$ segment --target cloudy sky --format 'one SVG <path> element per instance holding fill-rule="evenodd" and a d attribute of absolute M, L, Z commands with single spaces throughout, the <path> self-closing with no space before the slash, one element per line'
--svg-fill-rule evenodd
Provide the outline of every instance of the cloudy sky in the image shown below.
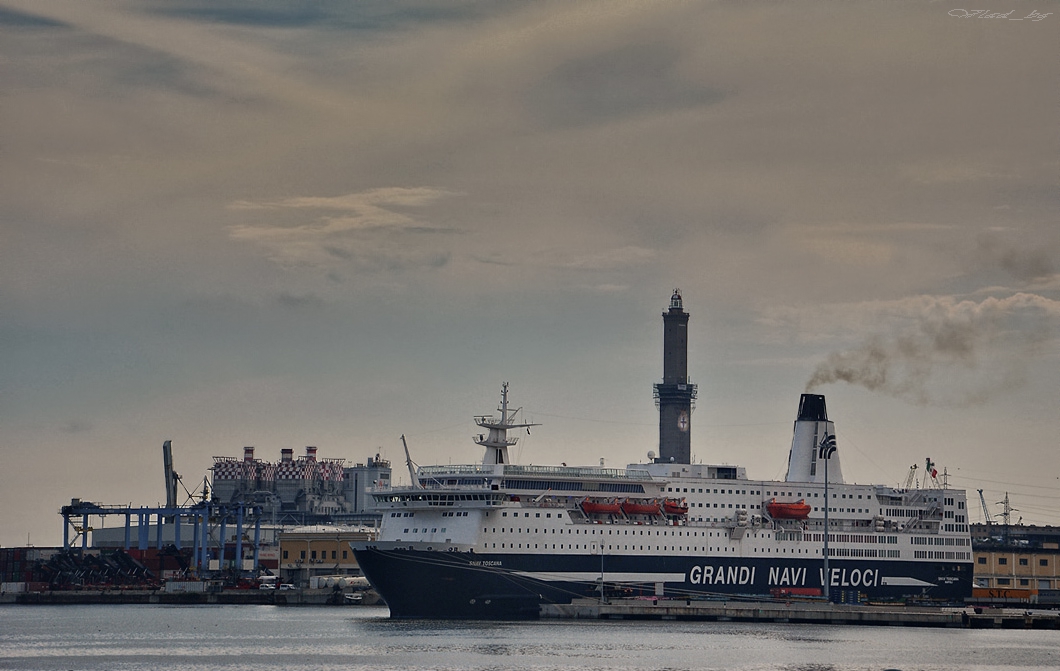
<path fill-rule="evenodd" d="M 745 464 L 752 479 L 783 477 L 799 393 L 826 393 L 848 480 L 902 484 L 911 465 L 929 456 L 977 501 L 981 487 L 992 510 L 1007 490 L 1025 522 L 1060 523 L 1060 327 L 1059 173 L 1056 3 L 1016 0 L 994 7 L 1008 17 L 961 17 L 960 2 L 483 1 L 479 2 L 232 0 L 0 0 L 0 545 L 60 543 L 59 507 L 74 497 L 110 504 L 152 505 L 164 499 L 161 441 L 172 439 L 177 469 L 194 491 L 217 455 L 240 456 L 246 444 L 271 461 L 286 447 L 319 446 L 321 456 L 361 461 L 379 451 L 401 465 L 403 432 L 419 463 L 478 461 L 472 416 L 495 409 L 503 380 L 528 419 L 544 424 L 515 450 L 523 462 L 625 465 L 658 446 L 652 386 L 662 376 L 662 312 L 679 286 L 690 314 L 689 376 L 700 385 L 691 438 L 697 461 Z"/>

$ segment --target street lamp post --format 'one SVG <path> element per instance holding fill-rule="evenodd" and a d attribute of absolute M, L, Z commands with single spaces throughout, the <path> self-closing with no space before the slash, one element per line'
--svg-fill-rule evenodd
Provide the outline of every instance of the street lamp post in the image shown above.
<path fill-rule="evenodd" d="M 834 434 L 826 434 L 820 443 L 818 457 L 824 460 L 825 485 L 824 490 L 825 501 L 824 522 L 824 555 L 823 566 L 824 570 L 823 583 L 823 595 L 826 600 L 830 600 L 829 541 L 829 512 L 828 465 L 830 458 L 836 450 L 836 439 Z"/>

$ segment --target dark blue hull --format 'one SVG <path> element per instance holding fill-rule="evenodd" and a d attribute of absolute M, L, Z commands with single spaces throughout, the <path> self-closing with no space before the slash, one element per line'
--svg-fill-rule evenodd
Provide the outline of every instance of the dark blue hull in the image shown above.
<path fill-rule="evenodd" d="M 601 572 L 608 596 L 706 597 L 732 595 L 756 595 L 762 597 L 821 594 L 824 574 L 822 560 L 726 558 L 683 556 L 652 556 L 493 554 L 382 548 L 370 545 L 353 550 L 365 575 L 387 603 L 394 618 L 475 619 L 537 619 L 541 603 L 570 603 L 574 597 L 599 597 Z M 831 559 L 830 564 L 830 591 L 857 592 L 869 601 L 892 601 L 913 598 L 958 603 L 971 594 L 973 568 L 971 562 L 890 561 L 847 559 Z"/>

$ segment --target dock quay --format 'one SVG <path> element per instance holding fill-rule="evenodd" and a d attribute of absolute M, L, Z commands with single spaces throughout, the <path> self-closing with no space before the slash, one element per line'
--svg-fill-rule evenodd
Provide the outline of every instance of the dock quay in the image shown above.
<path fill-rule="evenodd" d="M 300 589 L 280 591 L 246 590 L 228 590 L 208 592 L 168 592 L 164 590 L 122 589 L 83 589 L 7 593 L 0 595 L 0 604 L 23 605 L 49 605 L 104 604 L 126 605 L 137 604 L 200 604 L 310 606 L 376 605 L 380 602 L 378 595 L 373 592 L 361 594 L 356 600 L 347 598 L 347 594 L 325 590 Z"/>
<path fill-rule="evenodd" d="M 682 599 L 613 599 L 605 603 L 592 599 L 577 599 L 569 604 L 547 604 L 541 606 L 540 616 L 544 619 L 672 620 L 693 621 L 752 622 L 963 628 L 1049 629 L 1060 629 L 1060 611 L 1038 610 L 960 607 L 948 608 L 893 605 L 866 605 L 795 601 L 782 602 L 766 601 L 755 602 Z"/>

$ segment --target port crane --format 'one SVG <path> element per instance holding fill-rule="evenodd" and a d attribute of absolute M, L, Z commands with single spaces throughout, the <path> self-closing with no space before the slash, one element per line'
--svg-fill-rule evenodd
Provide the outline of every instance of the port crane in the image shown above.
<path fill-rule="evenodd" d="M 904 485 L 903 489 L 909 490 L 915 487 L 919 489 L 919 484 L 916 478 L 918 465 L 914 463 L 910 468 L 906 479 Z"/>
<path fill-rule="evenodd" d="M 987 525 L 993 524 L 993 521 L 987 507 L 985 500 L 984 493 L 983 489 L 977 489 L 980 499 L 983 512 L 984 523 Z"/>

